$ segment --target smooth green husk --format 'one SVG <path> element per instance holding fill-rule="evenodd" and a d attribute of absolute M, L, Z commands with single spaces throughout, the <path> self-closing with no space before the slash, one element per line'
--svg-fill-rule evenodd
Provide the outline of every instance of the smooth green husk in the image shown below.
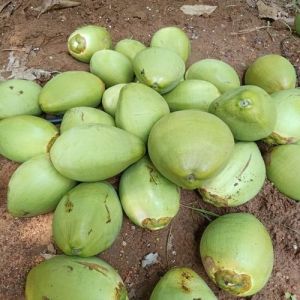
<path fill-rule="evenodd" d="M 191 51 L 191 45 L 190 41 L 188 37 L 184 31 L 177 27 L 164 27 L 155 32 L 151 40 L 151 42 L 150 46 L 153 47 L 159 47 L 168 49 L 173 51 L 177 53 L 183 60 L 185 62 L 187 61 L 190 55 Z"/>
<path fill-rule="evenodd" d="M 283 90 L 272 94 L 271 96 L 276 108 L 277 112 L 277 117 L 275 127 L 270 135 L 264 141 L 269 144 L 288 144 L 297 142 L 300 138 L 300 87 L 295 89 Z"/>
<path fill-rule="evenodd" d="M 209 113 L 196 110 L 184 110 L 171 113 L 163 117 L 155 124 L 151 130 L 148 141 L 148 151 L 152 161 L 160 173 L 177 185 L 189 189 L 194 189 L 200 187 L 202 181 L 214 175 L 226 164 L 229 159 L 234 147 L 234 140 L 231 132 L 227 125 L 220 119 Z"/>
<path fill-rule="evenodd" d="M 133 62 L 134 71 L 137 78 L 139 82 L 143 83 L 149 86 L 158 92 L 162 94 L 166 93 L 172 90 L 183 78 L 185 70 L 185 64 L 179 55 L 172 51 L 164 48 L 152 47 L 143 50 L 137 54 Z"/>
<path fill-rule="evenodd" d="M 67 255 L 75 255 L 83 257 L 93 256 L 109 248 L 115 240 L 120 231 L 122 223 L 123 215 L 121 205 L 117 194 L 113 187 L 108 183 L 102 182 L 94 183 L 82 183 L 71 190 L 62 198 L 55 211 L 52 225 L 54 240 L 60 249 Z"/>
<path fill-rule="evenodd" d="M 115 115 L 116 125 L 121 128 L 141 138 L 145 142 L 147 142 L 148 136 L 153 125 L 163 116 L 170 112 L 168 105 L 163 97 L 157 92 L 144 84 L 138 83 L 130 83 L 123 87 L 120 93 Z"/>
<path fill-rule="evenodd" d="M 105 91 L 102 98 L 102 104 L 104 111 L 108 113 L 112 116 L 114 117 L 116 111 L 120 93 L 121 89 L 127 84 L 118 84 L 111 87 L 106 90 Z"/>
<path fill-rule="evenodd" d="M 101 124 L 115 126 L 115 123 L 113 118 L 108 114 L 101 110 L 95 108 L 87 107 L 77 107 L 69 110 L 65 113 L 61 123 L 60 129 L 61 133 L 74 127 L 79 126 L 85 124 Z"/>
<path fill-rule="evenodd" d="M 269 234 L 263 224 L 253 215 L 246 213 L 230 213 L 222 216 L 211 222 L 205 230 L 201 238 L 200 247 L 200 253 L 203 265 L 208 275 L 219 287 L 236 296 L 243 297 L 250 296 L 261 290 L 267 282 L 272 272 L 274 257 L 272 242 Z"/>
<path fill-rule="evenodd" d="M 193 299 L 210 300 L 217 300 L 216 296 L 201 277 L 195 272 L 191 269 L 186 267 L 175 267 L 168 271 L 159 281 L 156 285 L 150 297 L 150 300 L 189 300 Z"/>
<path fill-rule="evenodd" d="M 75 184 L 75 181 L 69 179 L 59 174 L 53 166 L 51 162 L 48 154 L 43 154 L 32 158 L 21 165 L 17 169 L 13 174 L 9 182 L 7 197 L 7 205 L 9 213 L 17 217 L 29 217 L 50 212 L 54 210 L 64 194 L 68 192 Z"/>
<path fill-rule="evenodd" d="M 112 42 L 110 34 L 106 28 L 95 25 L 88 25 L 80 27 L 76 30 L 69 36 L 67 46 L 68 44 L 68 50 L 71 55 L 78 60 L 84 62 L 89 63 L 90 60 L 93 54 L 97 51 L 105 49 L 110 49 L 112 45 Z"/>
<path fill-rule="evenodd" d="M 245 85 L 255 85 L 260 87 L 270 94 L 282 90 L 295 88 L 297 79 L 296 76 L 296 72 L 293 66 L 287 59 L 282 56 L 275 54 L 269 54 L 258 58 L 250 65 L 246 72 L 245 77 Z"/>
<path fill-rule="evenodd" d="M 142 43 L 139 41 L 132 39 L 123 39 L 118 42 L 115 47 L 115 50 L 123 54 L 128 57 L 131 61 L 133 61 L 136 55 L 141 51 L 147 47 Z"/>
<path fill-rule="evenodd" d="M 265 165 L 258 146 L 253 142 L 239 142 L 235 144 L 234 150 L 226 166 L 215 176 L 206 180 L 201 184 L 201 188 L 198 189 L 204 201 L 212 204 L 218 207 L 234 207 L 245 203 L 255 197 L 261 189 L 264 183 L 266 175 Z"/>
<path fill-rule="evenodd" d="M 276 118 L 276 110 L 275 105 L 272 101 L 271 97 L 262 89 L 256 86 L 241 86 L 241 87 L 228 91 L 212 102 L 209 108 L 209 112 L 214 114 L 225 122 L 230 128 L 236 140 L 245 141 L 254 141 L 262 139 L 270 135 L 275 126 Z"/>
<path fill-rule="evenodd" d="M 123 54 L 114 50 L 100 50 L 95 53 L 92 57 L 90 63 L 90 71 L 97 76 L 104 82 L 106 87 L 110 87 L 117 84 L 124 83 L 128 83 L 132 81 L 134 76 L 132 64 L 129 58 Z"/>
<path fill-rule="evenodd" d="M 66 177 L 83 182 L 96 181 L 104 180 L 116 175 L 144 156 L 145 150 L 145 144 L 137 137 L 121 129 L 111 126 L 99 124 L 86 124 L 66 131 L 57 139 L 51 149 L 50 154 L 52 162 L 57 170 Z"/>
<path fill-rule="evenodd" d="M 164 97 L 167 102 L 169 106 L 171 111 L 175 111 L 189 109 L 198 109 L 204 111 L 208 111 L 209 106 L 211 102 L 220 96 L 220 92 L 218 90 L 214 85 L 207 81 L 199 80 L 184 80 L 177 85 L 172 91 L 164 95 Z"/>
<path fill-rule="evenodd" d="M 131 221 L 137 225 L 152 230 L 157 230 L 166 227 L 176 215 L 179 209 L 180 194 L 180 190 L 176 185 L 172 183 L 158 172 L 148 157 L 145 157 L 140 160 L 125 170 L 121 177 L 119 189 L 119 194 L 123 209 Z"/>
<path fill-rule="evenodd" d="M 49 151 L 54 141 L 58 135 L 58 130 L 54 125 L 44 119 L 35 116 L 25 115 L 18 116 L 7 118 L 0 121 L 0 154 L 11 160 L 18 162 L 24 162 L 29 159 L 40 154 L 45 154 Z"/>
<path fill-rule="evenodd" d="M 300 181 L 299 177 L 300 161 L 300 144 L 292 144 L 290 145 L 283 145 L 275 147 L 265 156 L 267 175 L 268 179 L 273 182 L 280 192 L 291 198 L 295 200 L 300 201 Z"/>
<path fill-rule="evenodd" d="M 88 299 L 89 300 L 109 299 L 120 300 L 128 300 L 126 288 L 122 280 L 117 271 L 104 261 L 95 257 L 85 258 L 60 255 L 44 261 L 32 268 L 27 276 L 26 282 L 25 293 L 26 300 L 47 300 L 45 299 L 65 300 L 69 299 L 76 300 Z"/>
<path fill-rule="evenodd" d="M 185 79 L 189 80 L 190 79 L 195 79 L 202 80 L 210 82 L 217 87 L 221 94 L 229 90 L 234 89 L 240 86 L 240 80 L 238 75 L 234 69 L 228 64 L 220 60 L 214 59 L 203 59 L 191 65 L 186 72 Z"/>
<path fill-rule="evenodd" d="M 0 119 L 20 115 L 40 115 L 41 111 L 38 100 L 39 95 L 41 88 L 38 84 L 33 81 L 16 79 L 12 79 L 0 83 Z"/>
<path fill-rule="evenodd" d="M 88 72 L 82 71 L 67 71 L 56 76 L 46 83 L 41 92 L 39 98 L 39 102 L 43 111 L 52 114 L 61 114 L 73 107 L 84 106 L 97 107 L 101 102 L 101 98 L 104 91 L 104 83 L 96 76 Z"/>

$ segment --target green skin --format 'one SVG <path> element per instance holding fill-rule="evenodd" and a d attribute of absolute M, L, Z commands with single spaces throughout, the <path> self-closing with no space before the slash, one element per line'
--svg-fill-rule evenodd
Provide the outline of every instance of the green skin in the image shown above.
<path fill-rule="evenodd" d="M 105 91 L 102 98 L 102 104 L 104 111 L 111 115 L 113 118 L 115 115 L 115 114 L 117 107 L 120 92 L 123 87 L 127 85 L 125 84 L 117 84 L 105 90 Z"/>
<path fill-rule="evenodd" d="M 88 124 L 73 128 L 63 133 L 56 141 L 51 149 L 50 154 L 51 160 L 57 170 L 66 177 L 79 181 L 86 182 L 104 180 L 116 175 L 144 156 L 145 150 L 145 144 L 137 137 L 121 129 L 111 126 L 99 124 Z"/>
<path fill-rule="evenodd" d="M 278 190 L 287 196 L 297 201 L 300 201 L 300 191 L 299 187 L 300 183 L 299 177 L 300 159 L 299 152 L 300 154 L 300 144 L 292 144 L 290 145 L 283 145 L 275 147 L 265 157 L 266 166 L 268 179 L 274 183 Z"/>
<path fill-rule="evenodd" d="M 175 111 L 189 109 L 198 109 L 204 111 L 208 111 L 210 103 L 220 96 L 220 92 L 218 90 L 214 85 L 207 81 L 199 80 L 184 80 L 177 85 L 172 91 L 164 95 L 164 97 L 167 102 L 169 106 L 171 111 Z"/>
<path fill-rule="evenodd" d="M 270 96 L 261 88 L 254 86 L 243 86 L 238 88 L 228 91 L 212 102 L 209 108 L 210 113 L 214 114 L 225 122 L 230 128 L 236 140 L 245 141 L 256 141 L 264 138 L 270 135 L 275 126 L 276 118 L 276 108 Z"/>
<path fill-rule="evenodd" d="M 136 40 L 132 39 L 123 39 L 118 42 L 115 47 L 115 50 L 123 54 L 131 60 L 132 63 L 134 59 L 137 54 L 141 51 L 147 47 L 142 43 Z"/>
<path fill-rule="evenodd" d="M 272 272 L 274 257 L 272 242 L 268 232 L 262 223 L 252 215 L 247 213 L 230 213 L 222 216 L 210 223 L 203 233 L 200 244 L 200 251 L 202 262 L 206 271 L 209 276 L 219 287 L 235 296 L 244 297 L 252 295 L 261 290 L 267 282 Z"/>
<path fill-rule="evenodd" d="M 13 174 L 9 182 L 7 198 L 7 205 L 9 213 L 16 217 L 29 217 L 47 213 L 53 211 L 65 193 L 66 193 L 75 185 L 75 181 L 69 179 L 64 177 L 56 171 L 51 162 L 48 154 L 43 154 L 32 158 L 21 165 Z"/>
<path fill-rule="evenodd" d="M 264 89 L 267 93 L 271 94 L 278 91 L 282 90 L 295 88 L 297 80 L 296 72 L 292 64 L 285 58 L 279 55 L 273 54 L 269 54 L 258 58 L 250 65 L 246 72 L 245 77 L 245 85 L 255 85 L 260 87 Z"/>
<path fill-rule="evenodd" d="M 153 230 L 157 230 L 166 227 L 179 211 L 180 189 L 160 174 L 151 162 L 148 157 L 144 157 L 126 170 L 121 177 L 119 189 L 119 193 L 122 206 L 126 214 L 132 222 L 141 227 Z"/>
<path fill-rule="evenodd" d="M 60 255 L 45 261 L 32 268 L 27 277 L 25 291 L 26 300 L 70 300 L 80 300 L 84 299 L 93 300 L 105 299 L 124 300 L 128 300 L 126 289 L 122 280 L 117 271 L 104 261 L 96 257 L 84 258 Z"/>
<path fill-rule="evenodd" d="M 1 120 L 0 123 L 0 154 L 11 160 L 18 162 L 24 162 L 35 156 L 49 152 L 50 149 L 54 141 L 58 135 L 58 130 L 53 124 L 41 118 L 27 115 L 21 115 Z"/>
<path fill-rule="evenodd" d="M 295 18 L 295 28 L 296 32 L 300 37 L 300 14 L 297 14 Z"/>
<path fill-rule="evenodd" d="M 113 118 L 108 114 L 101 110 L 95 108 L 87 107 L 77 107 L 69 110 L 65 113 L 61 123 L 60 130 L 61 133 L 65 132 L 65 131 L 78 126 L 86 124 L 102 124 L 106 125 L 115 126 L 115 122 Z"/>
<path fill-rule="evenodd" d="M 117 126 L 141 138 L 145 142 L 147 142 L 150 131 L 154 124 L 162 117 L 170 112 L 168 105 L 164 98 L 157 92 L 144 84 L 138 83 L 131 83 L 123 87 L 120 94 L 116 111 L 115 118 Z"/>
<path fill-rule="evenodd" d="M 33 81 L 24 80 L 16 79 L 12 79 L 0 83 L 0 93 L 1 97 L 0 106 L 0 119 L 20 115 L 39 115 L 41 112 L 38 101 L 38 97 L 41 90 L 41 88 L 38 84 Z"/>
<path fill-rule="evenodd" d="M 112 42 L 110 34 L 106 29 L 106 28 L 94 25 L 89 25 L 78 28 L 70 35 L 68 39 L 68 50 L 71 55 L 76 59 L 83 62 L 88 63 L 95 52 L 101 50 L 106 49 L 110 49 L 112 45 Z"/>
<path fill-rule="evenodd" d="M 217 298 L 212 291 L 207 285 L 203 279 L 195 272 L 192 269 L 183 267 L 175 267 L 167 272 L 159 281 L 155 287 L 150 297 L 150 300 L 189 300 L 193 299 L 210 300 L 217 300 Z"/>
<path fill-rule="evenodd" d="M 234 151 L 229 161 L 223 169 L 215 176 L 204 181 L 198 190 L 200 193 L 204 201 L 212 204 L 218 207 L 234 207 L 245 203 L 255 197 L 261 189 L 264 183 L 266 175 L 265 165 L 259 149 L 254 142 L 239 142 L 235 144 Z"/>
<path fill-rule="evenodd" d="M 191 65 L 186 72 L 185 77 L 187 80 L 191 79 L 195 79 L 207 81 L 211 83 L 218 88 L 221 94 L 229 90 L 237 88 L 240 86 L 240 80 L 238 75 L 234 69 L 228 64 L 220 60 L 214 59 L 203 59 Z"/>
<path fill-rule="evenodd" d="M 150 46 L 153 47 L 159 47 L 168 49 L 177 53 L 182 59 L 185 63 L 187 61 L 190 55 L 191 51 L 191 44 L 189 39 L 185 32 L 179 28 L 175 27 L 166 27 L 161 29 L 154 33 L 153 37 L 152 37 Z"/>
<path fill-rule="evenodd" d="M 274 93 L 271 95 L 273 103 L 274 103 L 277 111 L 277 119 L 273 130 L 270 136 L 267 137 L 264 141 L 267 143 L 272 145 L 277 144 L 288 144 L 297 142 L 300 138 L 300 88 L 296 88 L 294 89 L 284 90 Z"/>
<path fill-rule="evenodd" d="M 150 133 L 148 143 L 148 149 L 150 157 L 159 172 L 171 181 L 181 187 L 189 189 L 199 188 L 203 180 L 212 176 L 218 172 L 228 161 L 234 147 L 234 139 L 228 127 L 223 121 L 208 113 L 195 110 L 185 110 L 168 114 L 159 120 L 153 127 Z"/>
<path fill-rule="evenodd" d="M 52 114 L 61 114 L 71 108 L 81 106 L 87 106 L 94 107 L 99 106 L 105 88 L 103 82 L 96 76 L 88 72 L 82 71 L 67 71 L 56 76 L 46 83 L 41 92 L 39 98 L 39 102 L 43 111 Z"/>
<path fill-rule="evenodd" d="M 129 58 L 123 54 L 119 52 L 112 50 L 100 50 L 95 53 L 92 57 L 90 63 L 90 71 L 97 76 L 104 82 L 106 87 L 110 87 L 122 83 L 128 83 L 132 81 L 134 76 L 132 64 Z"/>
<path fill-rule="evenodd" d="M 121 205 L 117 194 L 114 189 L 110 184 L 103 182 L 95 183 L 81 183 L 70 191 L 62 198 L 55 211 L 52 225 L 54 241 L 63 252 L 68 255 L 75 255 L 83 257 L 87 257 L 95 255 L 107 249 L 113 244 L 121 229 L 123 216 Z"/>
<path fill-rule="evenodd" d="M 147 48 L 138 53 L 135 58 L 133 64 L 135 74 L 139 82 L 143 83 L 147 85 L 155 90 L 161 94 L 167 93 L 177 86 L 177 85 L 182 79 L 184 75 L 185 69 L 185 64 L 179 55 L 172 51 L 164 48 L 150 47 L 152 48 Z"/>

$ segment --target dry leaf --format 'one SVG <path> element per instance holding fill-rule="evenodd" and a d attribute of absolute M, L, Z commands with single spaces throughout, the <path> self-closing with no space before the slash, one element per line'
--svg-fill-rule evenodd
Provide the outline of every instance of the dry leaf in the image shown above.
<path fill-rule="evenodd" d="M 38 16 L 39 19 L 40 15 L 50 10 L 57 9 L 69 8 L 74 7 L 81 5 L 81 3 L 76 1 L 58 0 L 43 0 L 41 6 L 36 9 L 36 10 L 40 12 Z"/>
<path fill-rule="evenodd" d="M 0 14 L 5 8 L 6 7 L 13 1 L 6 1 L 4 4 L 0 5 Z"/>
<path fill-rule="evenodd" d="M 191 15 L 195 15 L 199 16 L 204 15 L 209 15 L 213 12 L 214 12 L 217 7 L 218 6 L 202 5 L 184 5 L 180 7 L 180 10 L 183 11 L 184 14 Z"/>
<path fill-rule="evenodd" d="M 250 7 L 255 8 L 256 6 L 256 4 L 257 0 L 246 0 L 246 2 Z"/>
<path fill-rule="evenodd" d="M 157 263 L 158 261 L 158 253 L 154 252 L 152 253 L 150 253 L 146 255 L 145 256 L 142 261 L 142 267 L 144 268 L 152 265 Z"/>
<path fill-rule="evenodd" d="M 276 5 L 266 5 L 263 1 L 259 0 L 257 3 L 257 6 L 260 18 L 266 18 L 274 20 L 282 19 L 284 20 L 288 18 L 288 13 L 286 12 L 280 7 Z"/>
<path fill-rule="evenodd" d="M 51 78 L 53 74 L 60 73 L 56 71 L 49 71 L 41 69 L 29 68 L 26 67 L 27 62 L 29 53 L 31 48 L 29 45 L 28 49 L 22 49 L 22 55 L 18 56 L 15 55 L 14 51 L 10 51 L 9 54 L 8 61 L 7 65 L 0 69 L 0 80 L 15 79 L 38 80 L 43 82 L 47 81 Z"/>

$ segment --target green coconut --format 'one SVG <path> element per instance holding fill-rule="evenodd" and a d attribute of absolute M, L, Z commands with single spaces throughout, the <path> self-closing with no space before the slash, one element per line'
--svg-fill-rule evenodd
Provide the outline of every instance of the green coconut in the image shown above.
<path fill-rule="evenodd" d="M 96 76 L 88 72 L 82 71 L 67 71 L 56 76 L 46 83 L 41 92 L 39 98 L 39 102 L 43 111 L 52 114 L 61 114 L 71 108 L 81 106 L 86 106 L 95 107 L 99 105 L 104 91 L 104 83 Z"/>
<path fill-rule="evenodd" d="M 116 51 L 121 53 L 128 57 L 131 61 L 133 61 L 136 55 L 141 51 L 147 47 L 142 43 L 139 41 L 132 39 L 124 39 L 122 40 L 121 40 L 116 44 L 115 49 Z"/>
<path fill-rule="evenodd" d="M 200 252 L 203 265 L 208 275 L 219 287 L 235 296 L 244 297 L 250 296 L 260 291 L 265 285 L 270 277 L 273 266 L 274 256 L 272 242 L 269 234 L 263 224 L 251 214 L 245 213 L 230 213 L 222 216 L 210 223 L 203 233 L 200 244 Z"/>
<path fill-rule="evenodd" d="M 69 36 L 68 41 L 68 50 L 71 55 L 78 60 L 84 62 L 89 63 L 90 60 L 93 54 L 97 51 L 105 49 L 110 49 L 112 45 L 112 42 L 110 34 L 106 28 L 94 25 L 87 25 L 81 27 L 76 30 Z"/>
<path fill-rule="evenodd" d="M 0 96 L 1 94 L 0 103 L 0 119 L 20 115 L 39 115 L 41 112 L 39 105 L 38 99 L 41 88 L 38 84 L 33 81 L 16 79 L 12 79 L 0 83 Z"/>
<path fill-rule="evenodd" d="M 95 183 L 81 183 L 70 191 L 62 198 L 55 211 L 52 225 L 53 231 L 54 241 L 63 252 L 68 255 L 77 255 L 83 257 L 93 256 L 107 249 L 112 245 L 119 233 L 121 228 L 123 216 L 121 205 L 117 194 L 113 187 L 109 184 L 104 182 L 97 182 Z"/>
<path fill-rule="evenodd" d="M 132 64 L 129 58 L 123 54 L 119 52 L 112 50 L 100 50 L 95 53 L 92 57 L 90 63 L 90 71 L 97 76 L 104 82 L 106 87 L 110 87 L 117 84 L 124 83 L 128 83 L 132 81 L 134 76 Z"/>
<path fill-rule="evenodd" d="M 300 180 L 299 176 L 300 160 L 300 144 L 292 144 L 290 145 L 283 145 L 275 147 L 265 156 L 267 175 L 268 179 L 273 182 L 280 192 L 291 198 L 295 200 L 300 201 Z"/>
<path fill-rule="evenodd" d="M 166 93 L 170 91 L 177 86 L 177 85 L 183 78 L 185 70 L 185 64 L 181 57 L 173 51 L 164 48 L 152 47 L 143 50 L 137 54 L 133 62 L 134 71 L 138 81 L 152 88 L 158 92 L 162 94 Z"/>
<path fill-rule="evenodd" d="M 199 80 L 184 80 L 177 85 L 172 91 L 164 95 L 164 97 L 167 102 L 169 106 L 171 111 L 175 111 L 189 109 L 198 109 L 204 111 L 208 111 L 209 106 L 211 102 L 220 96 L 220 92 L 218 90 L 214 85 L 207 81 Z"/>
<path fill-rule="evenodd" d="M 242 141 L 254 141 L 262 139 L 270 135 L 274 129 L 277 117 L 276 113 L 276 109 L 271 97 L 262 89 L 256 86 L 241 86 L 241 87 L 228 91 L 212 102 L 208 111 L 214 114 L 225 122 L 230 128 L 235 138 L 236 139 Z"/>
<path fill-rule="evenodd" d="M 51 149 L 50 154 L 51 160 L 57 170 L 66 177 L 79 181 L 86 182 L 104 180 L 116 175 L 144 156 L 145 150 L 145 145 L 138 137 L 126 131 L 112 126 L 100 124 L 86 124 L 66 131 L 57 139 Z"/>
<path fill-rule="evenodd" d="M 277 117 L 275 127 L 270 135 L 264 141 L 269 144 L 287 144 L 294 143 L 300 140 L 300 87 L 295 89 L 283 90 L 272 94 L 271 96 L 276 108 L 277 112 Z"/>
<path fill-rule="evenodd" d="M 87 107 L 77 107 L 69 110 L 65 113 L 61 123 L 60 129 L 61 133 L 74 127 L 79 126 L 85 124 L 103 124 L 112 126 L 116 126 L 113 118 L 108 114 L 101 110 L 95 108 Z"/>
<path fill-rule="evenodd" d="M 159 281 L 156 285 L 151 295 L 150 300 L 194 300 L 198 299 L 205 300 L 217 300 L 217 298 L 212 291 L 201 277 L 195 272 L 192 269 L 184 267 L 175 267 L 168 271 Z"/>
<path fill-rule="evenodd" d="M 132 133 L 141 138 L 145 142 L 147 141 L 149 133 L 154 123 L 162 117 L 170 112 L 168 105 L 162 96 L 157 92 L 144 84 L 138 83 L 131 83 L 123 87 L 120 94 L 115 115 L 116 125 L 120 128 Z"/>
<path fill-rule="evenodd" d="M 186 80 L 195 79 L 207 81 L 211 83 L 218 88 L 221 94 L 229 90 L 234 89 L 240 86 L 240 80 L 238 75 L 236 71 L 228 64 L 220 60 L 214 59 L 203 59 L 191 65 L 186 72 L 185 77 Z"/>
<path fill-rule="evenodd" d="M 32 268 L 27 276 L 26 282 L 25 293 L 26 300 L 72 300 L 83 300 L 81 299 L 96 300 L 102 299 L 109 300 L 128 300 L 126 288 L 122 280 L 117 271 L 104 261 L 96 257 L 84 258 L 60 255 L 54 257 L 39 264 Z"/>
<path fill-rule="evenodd" d="M 259 149 L 254 142 L 239 142 L 235 144 L 233 153 L 225 167 L 215 176 L 204 181 L 198 190 L 200 193 L 204 201 L 212 204 L 218 207 L 234 207 L 245 203 L 255 197 L 261 189 L 264 183 L 266 175 L 265 165 Z"/>
<path fill-rule="evenodd" d="M 187 61 L 191 52 L 191 44 L 189 39 L 185 32 L 179 28 L 175 27 L 164 27 L 155 32 L 151 40 L 151 42 L 150 46 L 153 47 L 159 47 L 168 49 L 176 52 L 182 59 L 185 63 Z"/>
<path fill-rule="evenodd" d="M 132 222 L 141 227 L 152 230 L 157 230 L 166 227 L 176 215 L 179 209 L 180 193 L 180 189 L 160 174 L 151 162 L 148 157 L 144 157 L 126 170 L 121 177 L 119 189 L 119 193 L 122 206 L 126 214 Z"/>
<path fill-rule="evenodd" d="M 245 77 L 245 85 L 255 85 L 260 87 L 270 94 L 282 90 L 295 88 L 297 80 L 296 72 L 293 66 L 287 59 L 282 56 L 274 54 L 269 54 L 258 58 L 250 65 L 246 72 Z"/>
<path fill-rule="evenodd" d="M 119 98 L 119 96 L 121 89 L 127 84 L 118 84 L 111 87 L 106 90 L 105 91 L 102 98 L 102 104 L 104 111 L 114 117 L 116 111 Z"/>
<path fill-rule="evenodd" d="M 29 159 L 40 154 L 44 154 L 48 152 L 58 135 L 58 130 L 54 125 L 44 119 L 35 116 L 25 115 L 18 116 L 7 118 L 0 121 L 0 154 L 11 160 L 18 162 L 24 162 Z"/>
<path fill-rule="evenodd" d="M 57 172 L 51 162 L 48 154 L 43 154 L 34 157 L 19 166 L 10 179 L 8 187 L 7 200 L 7 206 L 9 213 L 16 217 L 29 217 L 50 212 L 54 210 L 64 194 L 68 192 L 75 184 L 75 181 L 66 178 Z"/>
<path fill-rule="evenodd" d="M 221 120 L 215 116 L 206 112 L 195 110 L 184 110 L 171 113 L 160 119 L 153 127 L 150 133 L 148 141 L 148 151 L 151 159 L 155 166 L 161 174 L 174 183 L 181 187 L 189 189 L 199 188 L 203 180 L 215 175 L 227 163 L 234 148 L 234 140 L 231 132 L 227 125 Z"/>

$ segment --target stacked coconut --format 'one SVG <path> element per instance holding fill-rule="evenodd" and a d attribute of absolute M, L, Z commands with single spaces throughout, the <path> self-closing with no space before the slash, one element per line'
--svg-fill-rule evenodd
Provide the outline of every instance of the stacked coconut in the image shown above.
<path fill-rule="evenodd" d="M 90 64 L 91 72 L 67 71 L 54 77 L 42 88 L 34 82 L 22 80 L 9 80 L 0 84 L 0 154 L 21 164 L 10 179 L 8 191 L 8 212 L 17 217 L 28 217 L 54 211 L 53 234 L 56 244 L 68 256 L 57 256 L 33 268 L 28 275 L 25 291 L 27 300 L 44 299 L 128 299 L 125 287 L 118 273 L 105 262 L 93 256 L 110 247 L 120 232 L 123 217 L 122 208 L 131 221 L 147 230 L 157 230 L 168 226 L 179 210 L 180 188 L 199 191 L 204 201 L 219 207 L 231 207 L 243 204 L 255 197 L 262 187 L 266 176 L 286 195 L 300 201 L 300 181 L 296 174 L 300 164 L 300 116 L 300 90 L 296 88 L 296 73 L 289 61 L 278 55 L 271 54 L 258 58 L 246 72 L 245 85 L 241 86 L 237 72 L 227 63 L 214 59 L 199 60 L 186 70 L 186 63 L 191 51 L 190 41 L 183 31 L 174 27 L 163 28 L 153 35 L 150 48 L 135 40 L 127 39 L 118 42 L 113 51 L 110 35 L 104 27 L 85 26 L 72 33 L 68 41 L 69 53 L 77 59 Z M 236 296 L 248 296 L 256 293 L 268 282 L 273 266 L 273 251 L 271 239 L 263 224 L 251 214 L 236 213 L 219 217 L 208 226 L 201 239 L 200 254 L 207 274 L 219 287 Z M 174 268 L 165 274 L 154 289 L 151 299 L 217 299 L 202 279 L 190 268 Z M 262 141 L 272 146 L 264 161 L 256 141 Z M 121 173 L 118 193 L 106 180 Z M 53 125 L 49 120 L 56 122 L 62 118 L 60 126 Z M 46 119 L 40 115 L 46 113 Z"/>

